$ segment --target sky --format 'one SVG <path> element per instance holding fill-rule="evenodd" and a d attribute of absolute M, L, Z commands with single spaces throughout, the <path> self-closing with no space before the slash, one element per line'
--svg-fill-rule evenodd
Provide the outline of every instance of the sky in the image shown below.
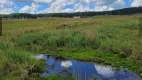
<path fill-rule="evenodd" d="M 118 9 L 131 7 L 135 7 L 142 6 L 142 0 L 0 0 L 0 14 L 4 14 L 19 13 L 28 13 L 32 14 L 47 13 L 59 13 L 66 12 L 70 13 L 74 12 L 78 12 L 95 11 L 106 11 Z"/>

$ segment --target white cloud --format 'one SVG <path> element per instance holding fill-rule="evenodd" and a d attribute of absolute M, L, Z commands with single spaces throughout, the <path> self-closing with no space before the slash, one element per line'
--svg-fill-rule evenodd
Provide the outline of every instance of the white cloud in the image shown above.
<path fill-rule="evenodd" d="M 70 12 L 68 13 L 74 12 L 74 9 L 67 8 L 67 9 L 62 10 L 62 12 Z"/>
<path fill-rule="evenodd" d="M 32 2 L 45 3 L 50 3 L 56 0 L 14 0 L 17 2 Z"/>
<path fill-rule="evenodd" d="M 0 14 L 9 14 L 14 12 L 13 7 L 14 9 L 14 3 L 12 1 L 8 0 L 0 0 Z"/>
<path fill-rule="evenodd" d="M 35 2 L 41 3 L 39 2 L 44 3 L 50 3 L 54 1 L 55 0 L 35 0 Z"/>
<path fill-rule="evenodd" d="M 134 7 L 142 6 L 142 0 L 133 0 L 131 6 Z"/>
<path fill-rule="evenodd" d="M 78 0 L 68 0 L 67 5 L 75 4 L 77 1 Z"/>
<path fill-rule="evenodd" d="M 13 0 L 16 2 L 33 2 L 35 0 Z"/>
<path fill-rule="evenodd" d="M 72 66 L 72 62 L 70 61 L 62 61 L 61 63 L 61 67 L 62 66 L 66 68 L 70 68 L 68 67 Z"/>
<path fill-rule="evenodd" d="M 125 3 L 124 4 L 124 0 L 108 0 L 110 1 L 106 0 L 99 0 L 101 1 L 97 0 L 91 0 L 94 2 L 95 6 L 95 11 L 106 11 L 110 10 L 117 9 L 124 7 Z"/>
<path fill-rule="evenodd" d="M 94 9 L 90 9 L 89 4 L 83 4 L 80 2 L 81 3 L 76 3 L 74 6 L 74 11 L 77 12 L 83 12 L 88 11 L 92 11 Z"/>
<path fill-rule="evenodd" d="M 54 2 L 50 4 L 50 7 L 42 11 L 38 11 L 40 12 L 43 13 L 57 13 L 62 11 L 67 4 L 68 1 L 66 0 L 58 0 L 54 1 Z"/>
<path fill-rule="evenodd" d="M 95 9 L 95 11 L 105 11 L 114 10 L 114 8 L 107 6 L 96 6 Z"/>
<path fill-rule="evenodd" d="M 38 4 L 36 3 L 32 3 L 31 6 L 26 6 L 28 5 L 25 6 L 19 10 L 19 13 L 29 13 L 33 14 L 37 12 L 38 6 Z"/>
<path fill-rule="evenodd" d="M 94 65 L 95 68 L 98 73 L 99 74 L 106 77 L 110 77 L 109 78 L 114 76 L 115 72 L 113 71 L 111 67 L 107 66 L 98 65 Z"/>
<path fill-rule="evenodd" d="M 19 10 L 18 12 L 21 13 L 33 13 L 31 14 L 36 13 L 50 13 L 67 12 L 76 12 L 93 11 L 106 11 L 116 9 L 123 8 L 125 4 L 124 0 L 0 0 L 0 11 L 1 11 L 0 13 L 13 13 L 14 11 L 14 7 L 12 7 L 14 3 L 11 1 L 17 2 L 15 1 L 20 2 L 22 3 L 16 3 L 18 4 L 22 4 L 23 2 L 27 3 L 31 3 L 31 5 L 26 5 Z M 48 5 L 49 7 L 43 10 L 38 10 L 38 8 L 42 5 L 38 5 L 38 3 L 44 3 Z M 133 0 L 132 5 L 133 6 L 137 6 L 142 5 L 142 0 Z M 90 5 L 94 5 L 96 7 L 90 7 Z M 70 5 L 73 7 L 66 7 Z"/>
<path fill-rule="evenodd" d="M 48 8 L 44 10 L 38 12 L 40 13 L 50 13 L 65 12 L 77 12 L 92 11 L 106 11 L 110 10 L 117 9 L 124 7 L 125 3 L 124 4 L 124 0 L 67 0 L 69 1 L 65 0 L 57 0 L 51 3 L 49 8 Z M 94 4 L 95 8 L 94 9 L 90 8 L 90 4 Z M 73 8 L 66 8 L 67 5 L 73 5 Z"/>

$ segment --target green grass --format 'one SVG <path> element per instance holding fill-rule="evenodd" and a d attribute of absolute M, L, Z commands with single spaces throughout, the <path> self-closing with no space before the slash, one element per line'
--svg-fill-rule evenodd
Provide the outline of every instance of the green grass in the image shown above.
<path fill-rule="evenodd" d="M 0 42 L 1 46 L 0 44 L 0 56 L 1 54 L 0 59 L 1 59 L 0 62 L 0 79 L 3 80 L 21 80 L 27 78 L 27 79 L 32 78 L 32 75 L 36 73 L 39 74 L 41 73 L 43 69 L 43 65 L 44 63 L 39 61 L 32 57 L 31 58 L 31 54 L 28 52 L 24 50 L 19 50 L 21 49 L 13 48 L 9 43 L 3 42 L 5 43 Z M 40 77 L 39 75 L 38 77 Z"/>
<path fill-rule="evenodd" d="M 39 75 L 42 71 L 41 69 L 44 63 L 44 62 L 36 60 L 29 56 L 42 53 L 48 54 L 49 53 L 52 55 L 56 55 L 79 60 L 95 62 L 113 66 L 118 68 L 121 66 L 129 68 L 131 70 L 140 74 L 142 73 L 142 40 L 139 36 L 138 23 L 139 22 L 137 16 L 141 16 L 139 15 L 123 16 L 97 16 L 90 18 L 72 19 L 74 18 L 51 18 L 35 20 L 31 19 L 27 20 L 4 20 L 3 23 L 3 35 L 0 39 L 0 75 L 1 79 L 9 80 L 16 80 L 23 79 L 27 78 L 31 80 L 37 79 L 41 79 Z M 58 80 L 56 76 L 52 76 L 47 78 L 47 80 L 52 79 Z M 27 74 L 27 72 L 29 73 L 31 74 Z"/>
<path fill-rule="evenodd" d="M 92 62 L 101 63 L 106 65 L 110 65 L 115 68 L 119 68 L 118 69 L 122 66 L 124 68 L 128 68 L 132 71 L 136 72 L 138 71 L 140 66 L 136 65 L 133 61 L 133 60 L 128 59 L 124 58 L 121 58 L 119 55 L 107 53 L 101 53 L 97 51 L 93 51 L 89 50 L 91 51 L 77 51 L 73 52 L 75 51 L 71 52 L 61 52 L 56 55 L 61 56 L 62 56 L 66 58 L 72 58 L 83 61 L 88 61 Z"/>
<path fill-rule="evenodd" d="M 47 77 L 43 80 L 75 80 L 74 77 L 71 76 L 63 77 L 56 75 L 51 76 Z"/>
<path fill-rule="evenodd" d="M 76 31 L 72 31 L 68 30 L 66 31 L 54 32 L 50 33 L 46 33 L 30 34 L 26 34 L 22 36 L 18 37 L 19 38 L 15 40 L 15 44 L 20 47 L 24 47 L 31 50 L 35 52 L 41 49 L 44 50 L 49 50 L 58 51 L 58 49 L 64 49 L 64 50 L 68 48 L 69 49 L 84 49 L 91 48 L 89 49 L 93 48 L 92 49 L 96 46 L 95 40 L 91 39 L 90 39 L 82 32 Z"/>

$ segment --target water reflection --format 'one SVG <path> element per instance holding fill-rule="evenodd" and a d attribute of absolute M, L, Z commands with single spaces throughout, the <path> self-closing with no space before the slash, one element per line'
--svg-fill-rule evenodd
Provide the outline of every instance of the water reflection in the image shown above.
<path fill-rule="evenodd" d="M 72 62 L 67 60 L 68 61 L 62 61 L 61 64 L 62 67 L 69 68 L 71 65 L 72 67 Z"/>
<path fill-rule="evenodd" d="M 45 55 L 37 55 L 39 56 L 35 56 L 35 58 L 40 59 L 47 59 L 47 56 Z"/>
<path fill-rule="evenodd" d="M 48 71 L 43 73 L 42 75 L 45 76 L 49 76 L 55 74 L 57 74 L 61 76 L 65 76 L 72 75 L 76 77 L 76 80 L 94 80 L 94 78 L 97 78 L 101 80 L 140 80 L 138 75 L 135 73 L 127 71 L 128 72 L 120 71 L 116 71 L 114 70 L 109 66 L 100 65 L 92 63 L 87 62 L 83 62 L 75 60 L 65 60 L 64 58 L 58 57 L 47 55 L 41 55 L 43 56 L 39 55 L 41 56 L 37 58 L 39 58 L 43 57 L 44 60 L 46 57 L 47 62 L 46 67 Z"/>
<path fill-rule="evenodd" d="M 106 77 L 113 77 L 115 75 L 115 71 L 113 71 L 111 67 L 107 66 L 98 65 L 94 65 L 96 70 L 97 70 L 98 74 L 99 74 Z"/>

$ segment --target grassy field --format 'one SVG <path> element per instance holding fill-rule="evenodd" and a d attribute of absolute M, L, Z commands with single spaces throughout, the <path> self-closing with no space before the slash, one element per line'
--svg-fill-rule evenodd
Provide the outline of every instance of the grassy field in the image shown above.
<path fill-rule="evenodd" d="M 126 67 L 133 71 L 139 73 L 137 74 L 142 75 L 142 38 L 139 37 L 139 21 L 138 16 L 142 16 L 140 15 L 130 15 L 128 16 L 97 16 L 90 18 L 72 19 L 74 18 L 53 18 L 37 19 L 19 20 L 13 19 L 7 20 L 3 19 L 3 35 L 0 39 L 0 75 L 0 79 L 11 80 L 27 79 L 31 80 L 34 79 L 38 79 L 40 80 L 40 74 L 42 71 L 44 63 L 44 61 L 39 61 L 30 56 L 43 53 L 45 54 L 58 55 L 64 57 L 80 60 L 85 61 L 90 61 L 98 63 L 110 65 L 118 68 L 121 66 Z M 46 79 L 48 80 L 53 79 L 56 79 L 56 77 L 50 77 Z"/>

